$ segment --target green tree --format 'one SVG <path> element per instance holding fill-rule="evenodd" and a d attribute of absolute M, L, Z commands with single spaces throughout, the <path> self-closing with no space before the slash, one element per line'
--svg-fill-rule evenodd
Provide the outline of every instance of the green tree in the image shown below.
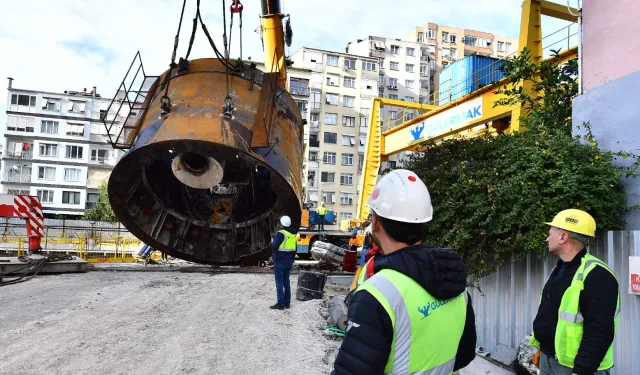
<path fill-rule="evenodd" d="M 114 213 L 110 204 L 108 194 L 107 181 L 104 181 L 99 188 L 99 200 L 95 203 L 93 207 L 85 212 L 83 219 L 88 220 L 96 221 L 117 222 L 118 220 Z"/>
<path fill-rule="evenodd" d="M 420 151 L 410 158 L 407 167 L 417 173 L 429 187 L 434 208 L 434 218 L 427 226 L 427 242 L 434 245 L 452 247 L 458 250 L 465 260 L 471 276 L 477 278 L 493 272 L 495 268 L 512 259 L 518 259 L 529 253 L 547 254 L 545 239 L 548 227 L 543 223 L 550 221 L 558 211 L 569 208 L 583 209 L 594 216 L 600 230 L 620 229 L 624 225 L 623 215 L 627 209 L 625 202 L 626 198 L 620 177 L 634 175 L 637 165 L 625 168 L 616 167 L 613 163 L 618 154 L 600 150 L 588 134 L 586 144 L 571 135 L 571 100 L 577 93 L 577 85 L 574 78 L 575 61 L 561 66 L 557 61 L 531 62 L 527 50 L 520 55 L 506 62 L 504 66 L 507 84 L 497 91 L 508 96 L 495 105 L 524 104 L 527 112 L 520 122 L 529 130 L 511 135 L 486 136 L 472 139 L 456 138 L 438 144 L 425 143 Z M 520 88 L 520 80 L 532 81 L 534 90 L 530 96 Z"/>

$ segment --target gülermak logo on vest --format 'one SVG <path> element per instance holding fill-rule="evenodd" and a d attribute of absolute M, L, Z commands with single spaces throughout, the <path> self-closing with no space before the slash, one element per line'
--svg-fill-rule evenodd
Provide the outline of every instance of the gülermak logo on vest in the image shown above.
<path fill-rule="evenodd" d="M 482 98 L 478 98 L 472 101 L 450 109 L 427 119 L 420 123 L 410 127 L 411 139 L 411 143 L 422 139 L 429 138 L 443 132 L 449 131 L 452 129 L 466 125 L 472 121 L 482 117 Z"/>
<path fill-rule="evenodd" d="M 423 319 L 427 318 L 431 313 L 440 307 L 456 299 L 460 298 L 463 295 L 461 294 L 457 296 L 449 299 L 443 300 L 436 300 L 426 304 L 426 305 L 418 307 L 418 311 L 423 315 Z"/>

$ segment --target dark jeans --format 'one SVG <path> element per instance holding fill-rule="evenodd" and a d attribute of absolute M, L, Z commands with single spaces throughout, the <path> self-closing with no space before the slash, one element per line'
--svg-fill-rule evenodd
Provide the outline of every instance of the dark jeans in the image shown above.
<path fill-rule="evenodd" d="M 274 270 L 276 287 L 277 295 L 277 304 L 285 306 L 289 306 L 291 302 L 290 275 L 291 269 L 293 264 L 293 260 L 289 261 L 285 260 L 278 260 L 274 262 Z"/>
<path fill-rule="evenodd" d="M 540 375 L 572 375 L 573 372 L 572 369 L 564 366 L 559 363 L 555 356 L 548 356 L 542 353 L 540 359 Z M 611 371 L 607 370 L 597 371 L 593 375 L 609 375 Z"/>
<path fill-rule="evenodd" d="M 319 215 L 320 221 L 320 229 L 323 230 L 324 230 L 325 215 Z"/>

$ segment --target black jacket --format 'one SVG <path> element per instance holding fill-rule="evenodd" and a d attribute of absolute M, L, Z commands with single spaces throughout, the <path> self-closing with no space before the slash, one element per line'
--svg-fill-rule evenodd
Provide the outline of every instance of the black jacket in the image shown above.
<path fill-rule="evenodd" d="M 575 359 L 573 372 L 579 375 L 593 375 L 602 361 L 614 338 L 615 329 L 614 324 L 614 318 L 618 296 L 618 283 L 614 276 L 607 270 L 602 267 L 596 267 L 589 273 L 584 281 L 584 289 L 580 295 L 579 308 L 584 318 L 584 333 L 578 353 Z M 582 250 L 571 262 L 564 262 L 560 259 L 544 287 L 540 305 L 533 326 L 534 335 L 541 344 L 541 351 L 548 355 L 555 355 L 555 336 L 561 299 L 566 290 L 570 285 L 575 274 L 581 263 L 581 259 L 586 255 L 586 250 Z"/>
<path fill-rule="evenodd" d="M 393 336 L 392 322 L 383 306 L 367 290 L 355 293 L 348 309 L 348 321 L 360 326 L 348 330 L 334 365 L 335 369 L 332 374 L 338 375 L 349 374 L 363 374 L 372 375 L 383 374 L 390 352 Z M 431 248 L 425 245 L 416 245 L 385 255 L 376 257 L 375 272 L 385 269 L 392 269 L 409 276 L 435 297 L 441 299 L 452 298 L 464 292 L 466 287 L 466 272 L 464 264 L 458 253 L 452 250 Z M 456 357 L 455 370 L 465 367 L 474 359 L 476 341 L 475 316 L 469 299 L 465 326 Z"/>

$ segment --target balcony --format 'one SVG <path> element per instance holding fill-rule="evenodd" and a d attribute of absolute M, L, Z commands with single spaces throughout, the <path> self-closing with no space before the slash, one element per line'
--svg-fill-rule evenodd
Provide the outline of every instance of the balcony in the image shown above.
<path fill-rule="evenodd" d="M 90 159 L 89 163 L 91 164 L 98 165 L 113 165 L 113 162 L 107 157 L 93 157 L 93 155 Z"/>
<path fill-rule="evenodd" d="M 8 172 L 10 173 L 4 173 L 2 180 L 2 182 L 19 183 L 30 183 L 31 181 L 31 174 L 15 173 Z"/>
<path fill-rule="evenodd" d="M 310 170 L 315 170 L 319 169 L 319 162 L 316 160 L 311 160 L 307 162 L 307 169 Z M 312 185 L 307 185 L 310 186 L 314 186 Z"/>
<path fill-rule="evenodd" d="M 86 202 L 85 207 L 85 209 L 90 209 L 94 207 L 97 202 Z"/>
<path fill-rule="evenodd" d="M 310 132 L 314 133 L 318 133 L 320 130 L 320 125 L 319 121 L 310 121 L 309 125 L 310 129 Z"/>
<path fill-rule="evenodd" d="M 421 55 L 420 57 L 420 61 L 429 61 L 429 57 L 426 55 Z"/>
<path fill-rule="evenodd" d="M 384 58 L 385 56 L 385 52 L 384 50 L 372 49 L 371 48 L 369 56 L 375 58 Z"/>
<path fill-rule="evenodd" d="M 313 147 L 318 148 L 320 147 L 320 142 L 318 140 L 314 141 L 310 140 L 309 143 L 309 147 Z"/>
<path fill-rule="evenodd" d="M 311 113 L 319 113 L 321 109 L 321 105 L 320 102 L 311 102 L 310 101 L 309 106 Z"/>
<path fill-rule="evenodd" d="M 5 156 L 7 158 L 12 158 L 16 159 L 29 160 L 33 158 L 33 154 L 32 151 L 17 151 L 13 150 L 11 151 L 6 151 Z"/>

